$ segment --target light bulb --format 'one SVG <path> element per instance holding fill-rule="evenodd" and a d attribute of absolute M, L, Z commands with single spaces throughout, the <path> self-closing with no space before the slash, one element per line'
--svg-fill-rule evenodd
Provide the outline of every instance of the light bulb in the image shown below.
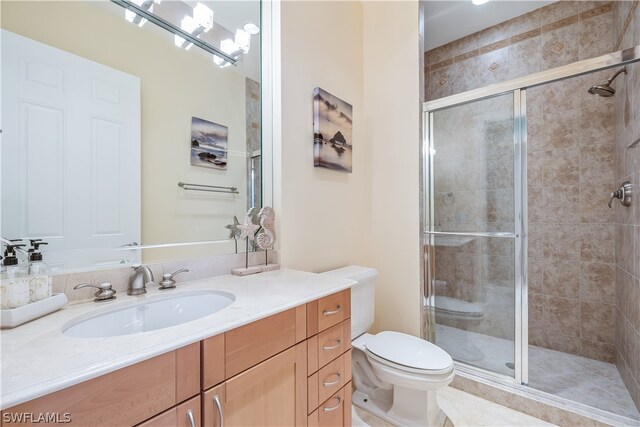
<path fill-rule="evenodd" d="M 191 16 L 185 16 L 181 22 L 181 29 L 188 33 L 192 33 L 198 26 L 195 21 Z M 174 38 L 174 42 L 176 46 L 181 47 L 187 50 L 191 48 L 193 44 L 187 41 L 183 38 L 175 34 Z"/>
<path fill-rule="evenodd" d="M 491 0 L 472 0 L 472 3 L 475 5 L 482 5 L 486 3 Z"/>
<path fill-rule="evenodd" d="M 235 37 L 235 43 L 240 50 L 244 53 L 248 53 L 250 45 L 250 34 L 243 30 L 238 29 L 236 32 Z"/>
<path fill-rule="evenodd" d="M 193 10 L 193 16 L 194 20 L 198 26 L 202 27 L 203 31 L 206 32 L 212 28 L 213 24 L 213 11 L 202 3 L 198 3 Z"/>

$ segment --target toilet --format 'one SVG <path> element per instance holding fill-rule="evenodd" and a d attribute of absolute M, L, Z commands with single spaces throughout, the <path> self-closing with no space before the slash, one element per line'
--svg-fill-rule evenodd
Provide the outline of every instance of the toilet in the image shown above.
<path fill-rule="evenodd" d="M 397 426 L 443 426 L 446 416 L 437 404 L 437 391 L 451 383 L 455 374 L 453 361 L 449 354 L 434 344 L 416 337 L 397 332 L 389 331 L 380 332 L 374 335 L 366 333 L 373 323 L 375 300 L 375 284 L 378 274 L 375 269 L 355 266 L 350 266 L 322 273 L 326 275 L 348 279 L 357 282 L 351 289 L 352 372 L 355 389 L 353 396 L 353 404 Z"/>

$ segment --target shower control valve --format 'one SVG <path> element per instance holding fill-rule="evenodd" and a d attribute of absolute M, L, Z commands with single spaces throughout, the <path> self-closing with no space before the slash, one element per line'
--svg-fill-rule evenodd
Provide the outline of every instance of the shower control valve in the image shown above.
<path fill-rule="evenodd" d="M 619 189 L 611 193 L 611 198 L 608 204 L 609 208 L 612 208 L 612 204 L 615 199 L 619 199 L 622 205 L 627 207 L 631 205 L 631 189 L 632 185 L 629 181 L 625 181 L 620 187 Z"/>

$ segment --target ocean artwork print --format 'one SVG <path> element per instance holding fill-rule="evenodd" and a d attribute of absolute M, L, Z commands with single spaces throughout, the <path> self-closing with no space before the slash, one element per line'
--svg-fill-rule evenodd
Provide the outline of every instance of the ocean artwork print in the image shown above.
<path fill-rule="evenodd" d="M 352 105 L 331 94 L 320 88 L 315 88 L 313 100 L 314 108 L 314 166 L 321 167 L 337 171 L 351 173 L 352 169 L 353 129 L 352 122 L 352 116 L 353 110 Z"/>
<path fill-rule="evenodd" d="M 192 117 L 191 126 L 191 165 L 196 166 L 225 170 L 227 166 L 228 142 L 228 127 L 196 117 Z"/>

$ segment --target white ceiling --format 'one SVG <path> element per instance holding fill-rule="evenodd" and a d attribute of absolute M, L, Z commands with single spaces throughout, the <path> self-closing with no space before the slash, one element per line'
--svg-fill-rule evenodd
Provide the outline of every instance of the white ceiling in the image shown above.
<path fill-rule="evenodd" d="M 474 5 L 470 0 L 463 1 L 455 0 L 425 0 L 425 50 L 429 50 L 513 18 L 549 4 L 554 1 L 494 0 L 479 6 Z"/>

